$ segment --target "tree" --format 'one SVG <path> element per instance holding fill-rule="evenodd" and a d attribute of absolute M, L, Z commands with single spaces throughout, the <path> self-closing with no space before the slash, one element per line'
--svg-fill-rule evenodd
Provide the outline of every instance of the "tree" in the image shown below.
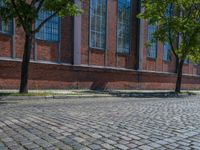
<path fill-rule="evenodd" d="M 22 64 L 21 69 L 21 76 L 20 93 L 28 93 L 28 89 L 29 65 L 33 38 L 37 32 L 39 32 L 41 28 L 45 25 L 45 23 L 52 19 L 54 16 L 58 15 L 61 17 L 63 17 L 67 15 L 73 16 L 77 15 L 81 13 L 81 9 L 74 3 L 74 0 L 0 0 L 1 7 L 0 12 L 0 17 L 6 22 L 7 22 L 11 19 L 15 19 L 16 23 L 18 27 L 22 27 L 25 33 L 25 40 L 23 56 Z M 47 11 L 51 12 L 49 16 L 45 19 L 36 27 L 35 24 L 38 18 L 40 11 Z"/>
<path fill-rule="evenodd" d="M 177 76 L 175 92 L 180 92 L 181 90 L 182 73 L 184 62 L 187 58 L 197 63 L 199 62 L 200 58 L 200 0 L 142 0 L 142 6 L 145 10 L 138 15 L 139 19 L 144 19 L 148 20 L 149 24 L 157 26 L 157 30 L 154 34 L 154 38 L 164 43 L 167 42 L 170 44 L 171 50 L 176 58 L 176 70 Z"/>

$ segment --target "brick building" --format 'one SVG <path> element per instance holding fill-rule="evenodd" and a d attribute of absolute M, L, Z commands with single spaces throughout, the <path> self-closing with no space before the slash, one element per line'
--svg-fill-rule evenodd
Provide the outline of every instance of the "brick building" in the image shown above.
<path fill-rule="evenodd" d="M 61 88 L 65 89 L 70 88 L 77 88 L 108 89 L 112 88 L 119 89 L 174 89 L 176 78 L 175 72 L 176 68 L 175 58 L 171 52 L 167 43 L 163 44 L 156 41 L 152 42 L 151 38 L 155 27 L 148 25 L 146 21 L 137 19 L 136 15 L 140 10 L 140 6 L 139 1 L 123 0 L 90 0 L 90 2 L 81 4 L 77 1 L 75 1 L 78 5 L 82 5 L 84 12 L 82 15 L 75 17 L 67 17 L 63 18 L 55 17 L 45 25 L 35 37 L 33 45 L 30 69 L 29 87 L 36 89 L 45 88 L 56 89 Z M 14 20 L 6 24 L 0 19 L 0 89 L 6 88 L 10 89 L 19 87 L 21 59 L 23 54 L 24 36 L 22 29 L 16 27 Z M 189 61 L 185 61 L 184 70 L 183 89 L 196 89 L 200 88 L 200 84 L 199 67 L 188 60 Z M 38 20 L 36 24 L 49 15 L 49 12 L 41 12 Z M 151 41 L 151 46 L 147 48 L 145 45 L 149 41 Z"/>

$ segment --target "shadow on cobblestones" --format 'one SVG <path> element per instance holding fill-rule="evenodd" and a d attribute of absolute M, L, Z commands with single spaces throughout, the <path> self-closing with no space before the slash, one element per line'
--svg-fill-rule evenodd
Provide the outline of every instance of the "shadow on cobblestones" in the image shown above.
<path fill-rule="evenodd" d="M 114 96 L 126 98 L 127 97 L 143 98 L 184 98 L 196 95 L 195 93 L 190 93 L 190 92 L 178 94 L 174 92 L 144 92 L 146 93 L 140 92 L 127 92 L 129 93 L 125 92 L 110 92 L 110 94 Z"/>

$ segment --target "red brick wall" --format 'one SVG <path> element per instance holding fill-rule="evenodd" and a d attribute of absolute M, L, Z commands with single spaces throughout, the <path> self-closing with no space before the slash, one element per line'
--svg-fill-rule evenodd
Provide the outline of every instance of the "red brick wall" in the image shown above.
<path fill-rule="evenodd" d="M 100 66 L 119 67 L 126 68 L 130 68 L 134 69 L 135 68 L 136 60 L 136 34 L 137 30 L 136 25 L 136 15 L 137 9 L 136 0 L 133 4 L 133 10 L 132 27 L 133 25 L 132 34 L 132 48 L 130 54 L 124 55 L 118 54 L 117 51 L 117 36 L 116 38 L 117 32 L 117 12 L 118 14 L 117 5 L 117 1 L 115 0 L 110 0 L 108 1 L 107 30 L 107 46 L 106 50 L 103 50 L 93 49 L 89 47 L 89 3 L 84 3 L 83 6 L 84 12 L 82 15 L 82 38 L 81 59 L 81 63 L 84 64 L 96 65 Z"/>
<path fill-rule="evenodd" d="M 89 67 L 79 67 L 62 65 L 56 64 L 52 65 L 35 63 L 31 63 L 30 68 L 30 88 L 64 88 L 102 88 L 129 89 L 174 89 L 175 78 L 175 74 L 151 73 L 148 71 L 166 72 L 175 72 L 175 59 L 173 56 L 172 61 L 168 62 L 162 60 L 163 56 L 163 45 L 159 42 L 158 49 L 158 56 L 156 60 L 148 59 L 146 55 L 147 49 L 143 48 L 143 70 L 149 70 L 145 72 L 140 72 L 134 71 L 136 64 L 136 57 L 137 25 L 136 14 L 137 6 L 135 0 L 133 5 L 132 34 L 132 49 L 130 54 L 119 54 L 116 52 L 117 48 L 117 32 L 117 0 L 109 0 L 108 3 L 107 36 L 107 51 L 98 50 L 89 48 L 89 3 L 83 3 L 84 12 L 82 15 L 82 24 L 81 28 L 82 32 L 81 38 L 81 64 L 121 68 L 127 68 L 132 69 L 132 71 L 101 68 L 103 69 L 97 69 Z M 73 32 L 74 34 L 73 27 L 73 17 L 64 17 L 61 22 L 61 42 L 60 43 L 47 42 L 38 40 L 33 42 L 32 59 L 36 58 L 39 60 L 56 62 L 60 61 L 66 63 L 73 64 Z M 0 88 L 19 88 L 20 68 L 20 62 L 12 61 L 0 61 Z M 12 37 L 0 34 L 0 57 L 12 57 Z M 22 59 L 24 42 L 24 33 L 21 28 L 17 28 L 15 37 L 16 43 L 16 57 Z M 185 76 L 183 88 L 200 88 L 200 77 L 193 77 Z M 189 74 L 193 74 L 200 73 L 200 68 L 190 63 L 188 65 L 184 65 L 184 73 Z M 147 41 L 147 24 L 146 22 L 144 34 L 144 41 Z"/>
<path fill-rule="evenodd" d="M 12 37 L 8 35 L 2 34 L 0 34 L 0 57 L 12 57 L 12 45 L 11 47 L 12 43 Z"/>
<path fill-rule="evenodd" d="M 17 28 L 15 29 L 15 33 L 16 47 L 16 58 L 22 58 L 23 56 L 23 51 L 24 45 L 25 39 L 24 41 L 25 37 L 25 33 L 24 33 L 22 28 Z"/>
<path fill-rule="evenodd" d="M 142 72 L 132 71 L 120 69 L 121 70 L 113 69 L 98 68 L 84 67 L 77 67 L 70 65 L 59 65 L 34 63 L 30 63 L 30 76 L 29 89 L 58 89 L 81 88 L 106 89 L 167 89 L 174 89 L 176 77 L 175 74 L 154 73 L 148 72 Z M 20 69 L 21 63 L 14 61 L 0 61 L 0 89 L 12 89 L 19 88 Z M 183 81 L 183 89 L 200 89 L 200 77 L 184 76 Z"/>
<path fill-rule="evenodd" d="M 81 64 L 89 64 L 89 51 L 88 53 L 89 47 L 88 49 L 89 41 L 89 17 L 88 12 L 89 14 L 89 0 L 87 3 L 83 3 L 82 6 L 82 7 L 84 11 L 84 13 L 82 15 L 82 22 L 81 31 L 82 29 L 81 36 Z"/>
<path fill-rule="evenodd" d="M 73 42 L 74 37 L 73 33 L 74 35 L 73 28 L 73 17 L 66 17 L 62 19 L 61 24 L 61 42 L 60 46 L 61 44 L 60 50 L 61 62 L 68 63 L 72 64 L 73 62 L 73 48 L 74 42 Z"/>
<path fill-rule="evenodd" d="M 60 42 L 60 53 L 59 50 L 59 43 L 54 42 L 50 42 L 38 40 L 34 40 L 33 43 L 32 54 L 31 58 L 33 59 L 35 58 L 39 60 L 57 62 L 59 61 L 59 54 L 61 62 L 68 63 L 72 63 L 73 61 L 73 18 L 71 17 L 66 17 L 62 19 L 61 24 L 61 38 L 62 38 Z M 0 33 L 0 57 L 11 57 L 13 52 L 12 47 L 13 47 L 12 36 L 5 35 Z M 22 28 L 16 28 L 15 31 L 15 35 L 13 35 L 16 42 L 15 49 L 16 47 L 16 53 L 15 51 L 16 58 L 21 58 L 23 57 L 23 53 L 25 34 Z M 37 53 L 34 52 L 37 51 Z M 37 56 L 34 55 L 38 54 L 37 55 Z"/>

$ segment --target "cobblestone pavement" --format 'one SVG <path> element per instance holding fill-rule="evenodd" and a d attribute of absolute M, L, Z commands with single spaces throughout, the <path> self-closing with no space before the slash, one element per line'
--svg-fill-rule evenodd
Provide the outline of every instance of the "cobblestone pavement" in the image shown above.
<path fill-rule="evenodd" d="M 132 150 L 136 149 L 143 150 L 159 149 L 157 150 L 172 149 L 180 150 L 195 149 L 200 149 L 200 97 L 196 96 L 188 98 L 153 98 L 149 99 L 123 98 L 106 98 L 90 99 L 52 100 L 34 101 L 30 100 L 4 103 L 0 102 L 0 150 L 8 149 L 17 150 L 29 149 L 32 150 L 40 150 L 44 149 L 49 150 L 90 150 L 117 149 L 124 150 L 128 149 Z"/>

